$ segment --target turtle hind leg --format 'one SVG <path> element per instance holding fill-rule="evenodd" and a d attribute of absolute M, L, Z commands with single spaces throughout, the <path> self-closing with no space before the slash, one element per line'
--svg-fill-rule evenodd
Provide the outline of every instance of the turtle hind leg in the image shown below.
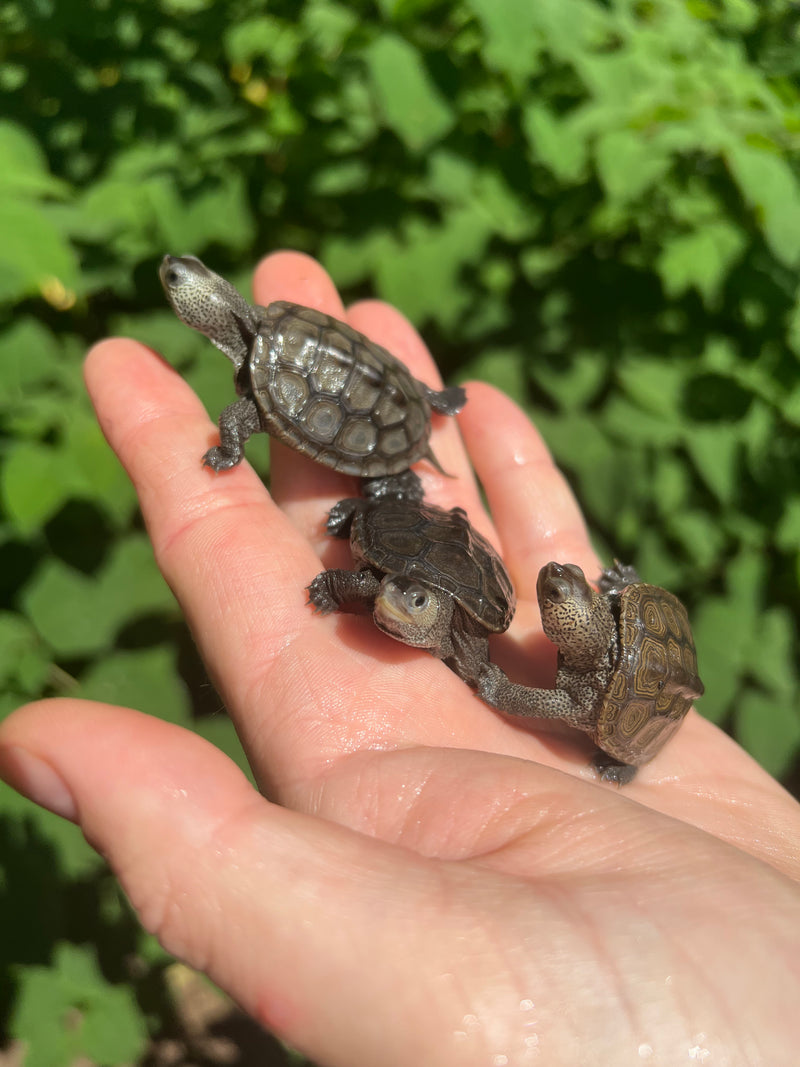
<path fill-rule="evenodd" d="M 464 388 L 460 386 L 449 387 L 441 390 L 434 390 L 426 386 L 426 395 L 432 409 L 436 412 L 443 415 L 456 415 L 465 405 L 467 398 Z"/>
<path fill-rule="evenodd" d="M 630 783 L 636 775 L 638 768 L 635 766 L 616 759 L 599 749 L 592 762 L 593 766 L 601 780 L 615 783 L 621 786 Z"/>
<path fill-rule="evenodd" d="M 219 418 L 220 445 L 210 448 L 203 457 L 203 464 L 217 471 L 230 469 L 241 461 L 244 455 L 244 443 L 254 433 L 262 429 L 260 415 L 256 404 L 250 397 L 243 397 L 224 409 Z"/>
<path fill-rule="evenodd" d="M 414 471 L 408 469 L 399 473 L 376 477 L 363 477 L 361 485 L 365 497 L 371 501 L 377 501 L 387 499 L 409 503 L 421 503 L 423 499 L 423 490 L 420 478 Z"/>

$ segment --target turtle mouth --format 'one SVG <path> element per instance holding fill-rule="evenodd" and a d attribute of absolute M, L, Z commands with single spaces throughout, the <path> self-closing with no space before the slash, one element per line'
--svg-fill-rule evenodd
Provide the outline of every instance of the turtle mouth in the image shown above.
<path fill-rule="evenodd" d="M 438 603 L 424 588 L 415 583 L 400 578 L 384 579 L 381 590 L 374 603 L 374 619 L 379 628 L 385 632 L 409 644 L 419 647 L 431 647 L 435 642 L 430 635 L 438 616 Z"/>

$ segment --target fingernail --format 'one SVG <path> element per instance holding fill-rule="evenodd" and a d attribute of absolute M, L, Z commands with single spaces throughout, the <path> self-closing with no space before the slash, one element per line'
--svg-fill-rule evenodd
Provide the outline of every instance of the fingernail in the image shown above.
<path fill-rule="evenodd" d="M 7 745 L 0 748 L 0 776 L 11 786 L 29 799 L 52 812 L 73 822 L 77 822 L 77 809 L 72 795 L 63 779 L 52 766 L 19 746 Z"/>

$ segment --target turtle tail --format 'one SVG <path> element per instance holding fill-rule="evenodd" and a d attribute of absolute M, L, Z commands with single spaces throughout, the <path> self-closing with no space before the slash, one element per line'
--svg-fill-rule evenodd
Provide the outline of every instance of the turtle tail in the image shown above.
<path fill-rule="evenodd" d="M 441 474 L 445 477 L 450 478 L 454 478 L 455 476 L 446 471 L 442 466 L 429 446 L 424 454 L 424 458 Z"/>

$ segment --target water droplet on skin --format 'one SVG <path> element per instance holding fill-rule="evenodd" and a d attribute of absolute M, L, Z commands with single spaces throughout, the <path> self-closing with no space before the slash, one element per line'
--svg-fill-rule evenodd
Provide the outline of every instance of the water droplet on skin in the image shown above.
<path fill-rule="evenodd" d="M 525 999 L 521 1000 L 519 1006 L 521 1011 L 531 1011 L 534 1007 L 534 1003 L 532 999 Z"/>
<path fill-rule="evenodd" d="M 652 1056 L 653 1052 L 653 1048 L 648 1044 L 644 1043 L 639 1046 L 638 1050 L 638 1054 L 641 1059 L 648 1059 Z"/>

